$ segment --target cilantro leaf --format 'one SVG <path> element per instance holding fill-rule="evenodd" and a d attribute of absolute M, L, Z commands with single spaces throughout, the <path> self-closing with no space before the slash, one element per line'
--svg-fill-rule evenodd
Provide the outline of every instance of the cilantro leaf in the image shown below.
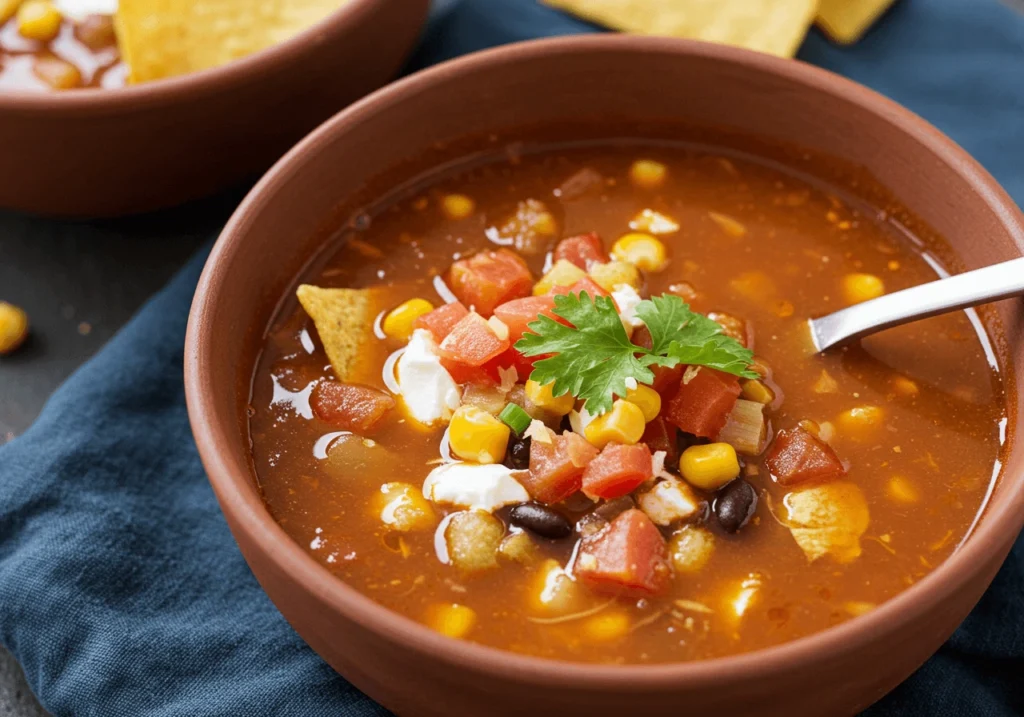
<path fill-rule="evenodd" d="M 627 390 L 625 380 L 630 377 L 641 383 L 651 383 L 654 377 L 647 364 L 652 363 L 645 349 L 630 342 L 611 298 L 599 296 L 592 299 L 585 291 L 578 294 L 556 295 L 554 313 L 572 324 L 567 326 L 547 316 L 542 316 L 528 325 L 529 331 L 514 346 L 527 357 L 555 354 L 536 362 L 530 378 L 544 385 L 554 381 L 553 394 L 558 396 L 568 392 L 586 402 L 588 411 L 595 415 L 610 410 L 614 395 L 624 396 Z"/>
<path fill-rule="evenodd" d="M 542 384 L 554 382 L 553 395 L 558 396 L 568 393 L 586 402 L 587 410 L 595 416 L 610 409 L 615 396 L 627 395 L 626 379 L 650 385 L 654 378 L 650 365 L 671 367 L 682 364 L 703 366 L 747 378 L 757 378 L 757 374 L 749 368 L 754 353 L 726 334 L 718 323 L 692 310 L 679 297 L 667 294 L 640 302 L 635 313 L 649 328 L 653 348 L 647 349 L 631 343 L 610 297 L 593 297 L 584 292 L 555 296 L 553 313 L 569 322 L 568 326 L 543 314 L 528 325 L 529 330 L 514 346 L 527 357 L 546 356 L 534 364 L 530 379 Z"/>
<path fill-rule="evenodd" d="M 748 368 L 754 353 L 723 332 L 721 325 L 709 318 L 692 310 L 680 297 L 667 294 L 638 303 L 636 313 L 648 327 L 652 337 L 652 353 L 659 355 L 656 363 L 670 367 L 679 364 L 700 365 L 747 378 L 758 378 L 757 374 Z"/>

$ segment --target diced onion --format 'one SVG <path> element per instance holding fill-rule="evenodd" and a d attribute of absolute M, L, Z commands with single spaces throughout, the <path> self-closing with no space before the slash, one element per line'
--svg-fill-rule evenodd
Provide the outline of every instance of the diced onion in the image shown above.
<path fill-rule="evenodd" d="M 455 303 L 459 300 L 450 289 L 440 275 L 436 275 L 433 279 L 433 286 L 438 295 L 447 303 Z"/>
<path fill-rule="evenodd" d="M 382 371 L 382 380 L 389 391 L 396 396 L 401 394 L 400 387 L 396 375 L 395 367 L 398 361 L 404 353 L 406 349 L 403 347 L 390 354 L 384 363 Z"/>

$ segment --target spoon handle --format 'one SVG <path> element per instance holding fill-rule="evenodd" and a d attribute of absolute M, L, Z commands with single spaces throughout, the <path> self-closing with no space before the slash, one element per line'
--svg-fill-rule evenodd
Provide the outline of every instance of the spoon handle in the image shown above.
<path fill-rule="evenodd" d="M 906 289 L 855 305 L 816 319 L 809 320 L 811 336 L 818 352 L 894 326 L 952 311 L 1024 294 L 1024 257 L 1022 257 Z"/>

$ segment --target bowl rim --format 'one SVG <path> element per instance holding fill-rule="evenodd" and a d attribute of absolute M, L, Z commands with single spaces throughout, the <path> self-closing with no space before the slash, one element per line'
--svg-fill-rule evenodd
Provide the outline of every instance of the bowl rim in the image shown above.
<path fill-rule="evenodd" d="M 295 59 L 316 43 L 318 37 L 342 32 L 359 24 L 363 18 L 376 9 L 395 0 L 348 0 L 344 4 L 311 26 L 284 41 L 219 66 L 143 83 L 110 88 L 82 88 L 71 91 L 43 92 L 28 90 L 11 89 L 0 92 L 0 112 L 79 112 L 83 110 L 115 110 L 162 102 L 184 101 L 191 95 L 207 92 L 214 93 L 221 89 L 258 76 L 273 66 Z"/>
<path fill-rule="evenodd" d="M 1024 216 L 996 180 L 957 144 L 919 116 L 869 88 L 824 69 L 801 62 L 717 44 L 667 38 L 603 34 L 529 40 L 480 51 L 421 70 L 370 95 L 327 120 L 279 160 L 246 196 L 216 241 L 199 280 L 187 327 L 184 368 L 187 409 L 199 452 L 210 481 L 235 531 L 242 531 L 273 565 L 339 614 L 407 650 L 437 658 L 458 667 L 540 685 L 619 692 L 674 691 L 784 673 L 825 655 L 837 655 L 863 648 L 938 606 L 948 594 L 961 590 L 976 577 L 971 565 L 980 565 L 1024 524 L 1024 475 L 1000 474 L 999 481 L 1009 481 L 1008 491 L 997 504 L 990 504 L 969 539 L 927 576 L 868 613 L 822 631 L 770 647 L 713 659 L 653 664 L 605 665 L 534 657 L 476 643 L 449 638 L 372 600 L 330 573 L 284 532 L 252 489 L 250 469 L 236 470 L 227 447 L 237 442 L 237 418 L 218 421 L 207 370 L 214 337 L 213 323 L 205 318 L 216 301 L 232 255 L 243 242 L 247 228 L 280 188 L 302 170 L 307 158 L 348 127 L 450 79 L 517 61 L 605 51 L 694 56 L 777 76 L 813 90 L 832 95 L 870 111 L 928 149 L 975 187 L 978 200 L 987 203 L 1008 227 L 1024 254 Z M 1006 450 L 1021 450 L 1011 436 Z"/>

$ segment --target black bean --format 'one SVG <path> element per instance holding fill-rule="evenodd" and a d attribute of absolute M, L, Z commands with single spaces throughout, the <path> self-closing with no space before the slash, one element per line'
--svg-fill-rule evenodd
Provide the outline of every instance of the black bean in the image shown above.
<path fill-rule="evenodd" d="M 713 510 L 720 526 L 728 533 L 735 533 L 746 524 L 756 510 L 757 502 L 757 492 L 748 482 L 737 478 L 720 491 L 714 502 Z"/>
<path fill-rule="evenodd" d="M 505 463 L 511 468 L 515 470 L 525 470 L 529 468 L 531 440 L 531 438 L 518 436 L 513 433 L 510 437 L 506 453 Z"/>
<path fill-rule="evenodd" d="M 513 524 L 531 531 L 542 537 L 553 539 L 565 538 L 571 535 L 573 531 L 572 524 L 563 516 L 549 507 L 536 503 L 522 503 L 514 507 L 509 514 L 509 521 Z"/>

